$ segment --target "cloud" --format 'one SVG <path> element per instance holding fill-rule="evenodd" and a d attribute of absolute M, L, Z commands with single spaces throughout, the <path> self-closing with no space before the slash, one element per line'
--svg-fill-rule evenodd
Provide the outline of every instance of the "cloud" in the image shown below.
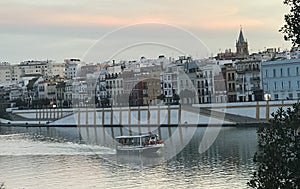
<path fill-rule="evenodd" d="M 145 0 L 115 0 L 114 2 L 107 0 L 91 0 L 87 1 L 75 0 L 71 3 L 67 0 L 55 1 L 35 0 L 28 1 L 22 0 L 12 0 L 8 3 L 0 3 L 0 24 L 41 25 L 82 26 L 119 26 L 142 22 L 159 22 L 177 25 L 201 28 L 206 29 L 226 29 L 234 27 L 236 28 L 240 25 L 247 25 L 250 27 L 260 27 L 263 25 L 269 25 L 270 16 L 274 11 L 256 4 L 267 4 L 269 3 L 245 2 L 241 3 L 236 0 L 225 2 L 217 0 L 208 1 L 194 0 L 187 1 L 167 0 L 155 0 L 151 1 Z M 269 5 L 275 9 L 277 4 L 274 3 Z M 253 8 L 260 10 L 254 14 Z M 270 3 L 270 0 L 265 0 Z"/>
<path fill-rule="evenodd" d="M 50 1 L 46 0 L 10 0 L 8 1 L 0 1 L 0 41 L 9 43 L 9 46 L 14 53 L 9 53 L 6 46 L 1 47 L 0 52 L 6 52 L 6 57 L 13 56 L 25 56 L 24 52 L 17 52 L 18 50 L 27 49 L 26 54 L 37 52 L 40 54 L 54 53 L 48 57 L 54 56 L 59 57 L 67 57 L 69 52 L 65 49 L 69 45 L 71 48 L 76 43 L 87 45 L 89 42 L 85 43 L 79 40 L 95 40 L 105 33 L 120 27 L 137 23 L 153 22 L 162 23 L 178 26 L 191 30 L 204 39 L 207 44 L 214 52 L 219 52 L 216 49 L 228 48 L 230 44 L 234 45 L 240 25 L 242 25 L 253 49 L 259 49 L 270 44 L 282 44 L 282 37 L 278 30 L 283 22 L 283 15 L 288 11 L 281 1 L 267 0 L 262 1 L 256 0 L 248 1 L 232 0 L 228 1 L 218 0 L 191 0 L 187 1 L 177 0 L 91 0 L 84 1 L 80 0 L 54 0 Z M 52 44 L 47 46 L 47 52 L 42 53 L 38 43 L 31 43 L 30 50 L 27 47 L 30 41 L 41 41 Z M 14 35 L 21 36 L 25 38 L 23 43 L 13 38 Z M 13 35 L 5 35 L 8 33 L 15 34 Z"/>

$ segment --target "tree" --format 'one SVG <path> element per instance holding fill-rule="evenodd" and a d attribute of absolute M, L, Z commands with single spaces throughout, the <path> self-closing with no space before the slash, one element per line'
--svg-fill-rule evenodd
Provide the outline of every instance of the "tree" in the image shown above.
<path fill-rule="evenodd" d="M 20 99 L 17 99 L 16 101 L 15 99 L 16 107 L 26 107 L 27 105 L 27 103 Z"/>
<path fill-rule="evenodd" d="M 32 103 L 33 108 L 34 107 L 38 107 L 49 106 L 50 102 L 50 100 L 48 99 L 40 99 L 36 100 L 33 100 Z"/>
<path fill-rule="evenodd" d="M 284 35 L 284 39 L 287 41 L 292 41 L 294 47 L 300 44 L 300 0 L 284 0 L 284 4 L 288 6 L 290 6 L 290 11 L 288 14 L 284 15 L 285 24 L 284 25 L 279 31 L 283 33 Z"/>
<path fill-rule="evenodd" d="M 174 93 L 172 98 L 174 103 L 178 104 L 180 99 L 179 95 L 175 93 Z"/>
<path fill-rule="evenodd" d="M 161 95 L 157 96 L 157 99 L 160 100 L 164 100 L 165 99 L 165 95 L 163 94 L 159 94 Z"/>
<path fill-rule="evenodd" d="M 247 184 L 253 188 L 262 189 L 273 189 L 277 188 L 284 189 L 289 189 L 291 188 L 296 189 L 300 188 L 300 140 L 299 133 L 296 132 L 300 125 L 300 104 L 295 104 L 292 109 L 284 110 L 280 108 L 274 113 L 272 115 L 273 117 L 270 122 L 272 124 L 258 129 L 259 148 L 254 157 L 254 161 L 257 165 L 257 171 L 253 173 L 252 179 Z"/>

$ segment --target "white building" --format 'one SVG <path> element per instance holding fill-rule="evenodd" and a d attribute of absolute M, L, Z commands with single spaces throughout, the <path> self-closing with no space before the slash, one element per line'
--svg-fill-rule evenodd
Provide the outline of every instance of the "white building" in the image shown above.
<path fill-rule="evenodd" d="M 287 60 L 282 60 L 263 62 L 261 66 L 262 70 L 262 76 L 263 88 L 265 96 L 270 96 L 270 100 L 300 99 L 300 59 L 285 59 Z"/>
<path fill-rule="evenodd" d="M 66 104 L 68 107 L 72 105 L 72 95 L 73 87 L 72 82 L 71 80 L 67 80 L 65 84 L 64 100 L 66 103 Z"/>
<path fill-rule="evenodd" d="M 235 63 L 237 71 L 236 87 L 237 89 L 237 101 L 241 102 L 248 101 L 259 101 L 263 100 L 262 84 L 261 77 L 261 61 L 259 60 L 243 60 Z"/>
<path fill-rule="evenodd" d="M 209 103 L 216 102 L 218 97 L 216 95 L 219 95 L 219 93 L 217 94 L 215 92 L 215 76 L 219 75 L 221 71 L 221 69 L 219 65 L 214 61 L 210 60 L 202 60 L 199 66 L 202 72 L 202 80 L 199 81 L 204 82 L 204 87 L 202 83 L 202 89 L 204 89 L 203 93 L 202 94 L 198 96 L 202 99 L 198 102 L 203 103 Z M 218 89 L 217 89 L 218 91 L 220 90 Z"/>
<path fill-rule="evenodd" d="M 199 61 L 192 60 L 190 57 L 180 57 L 176 62 L 168 65 L 165 71 L 161 74 L 162 88 L 163 93 L 166 98 L 166 102 L 172 102 L 172 98 L 175 93 L 179 95 L 183 104 L 188 103 L 210 103 L 216 101 L 214 86 L 214 76 L 219 74 L 221 70 L 219 66 L 216 61 L 205 60 Z"/>
<path fill-rule="evenodd" d="M 23 72 L 21 67 L 18 66 L 20 65 L 12 65 L 12 70 L 11 68 L 12 74 L 11 72 L 12 81 L 17 83 L 17 82 L 21 80 L 22 75 L 23 77 Z"/>
<path fill-rule="evenodd" d="M 59 75 L 60 77 L 64 77 L 65 75 L 65 63 L 61 63 L 51 62 L 50 64 L 49 62 L 48 72 L 48 76 L 55 76 Z"/>
<path fill-rule="evenodd" d="M 49 63 L 53 62 L 48 60 L 46 61 L 36 61 L 30 60 L 32 61 L 26 61 L 22 62 L 18 65 L 19 69 L 21 72 L 21 76 L 46 76 L 48 72 L 48 69 Z"/>
<path fill-rule="evenodd" d="M 9 95 L 10 99 L 10 101 L 19 100 L 17 99 L 22 99 L 23 97 L 23 92 L 22 88 L 18 87 L 13 87 L 15 88 L 11 88 Z"/>
<path fill-rule="evenodd" d="M 72 79 L 78 76 L 77 75 L 78 68 L 81 63 L 80 59 L 66 59 L 65 62 L 65 79 Z"/>
<path fill-rule="evenodd" d="M 7 62 L 4 62 L 0 63 L 0 84 L 9 84 L 11 82 L 12 78 L 12 66 Z"/>
<path fill-rule="evenodd" d="M 84 79 L 79 78 L 75 80 L 74 80 L 72 84 L 73 91 L 72 92 L 72 100 L 73 106 L 83 106 L 88 103 L 89 98 L 88 100 L 87 89 L 87 81 Z"/>
<path fill-rule="evenodd" d="M 170 103 L 174 102 L 173 98 L 175 95 L 179 95 L 183 88 L 184 88 L 184 84 L 187 87 L 192 85 L 191 81 L 190 80 L 186 74 L 185 75 L 183 65 L 179 64 L 175 64 L 173 63 L 168 65 L 165 71 L 160 74 L 160 78 L 161 82 L 162 93 L 164 96 L 165 97 L 164 102 L 166 103 Z M 187 85 L 185 84 L 188 83 Z"/>

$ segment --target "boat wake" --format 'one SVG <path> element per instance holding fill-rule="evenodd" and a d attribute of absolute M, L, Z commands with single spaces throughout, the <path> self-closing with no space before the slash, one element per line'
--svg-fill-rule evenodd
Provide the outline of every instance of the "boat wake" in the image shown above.
<path fill-rule="evenodd" d="M 37 156 L 70 155 L 107 155 L 116 153 L 114 149 L 109 148 L 101 146 L 95 145 L 80 144 L 71 142 L 62 142 L 44 141 L 34 140 L 25 134 L 10 134 L 8 135 L 0 135 L 0 156 Z"/>

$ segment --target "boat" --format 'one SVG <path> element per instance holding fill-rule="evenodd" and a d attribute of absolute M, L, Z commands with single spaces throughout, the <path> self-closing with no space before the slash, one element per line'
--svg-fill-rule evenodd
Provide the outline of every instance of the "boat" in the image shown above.
<path fill-rule="evenodd" d="M 115 138 L 117 142 L 116 149 L 117 153 L 120 154 L 151 154 L 155 153 L 164 146 L 164 141 L 158 139 L 158 135 L 150 133 L 150 134 L 139 135 L 131 136 L 119 136 Z"/>

